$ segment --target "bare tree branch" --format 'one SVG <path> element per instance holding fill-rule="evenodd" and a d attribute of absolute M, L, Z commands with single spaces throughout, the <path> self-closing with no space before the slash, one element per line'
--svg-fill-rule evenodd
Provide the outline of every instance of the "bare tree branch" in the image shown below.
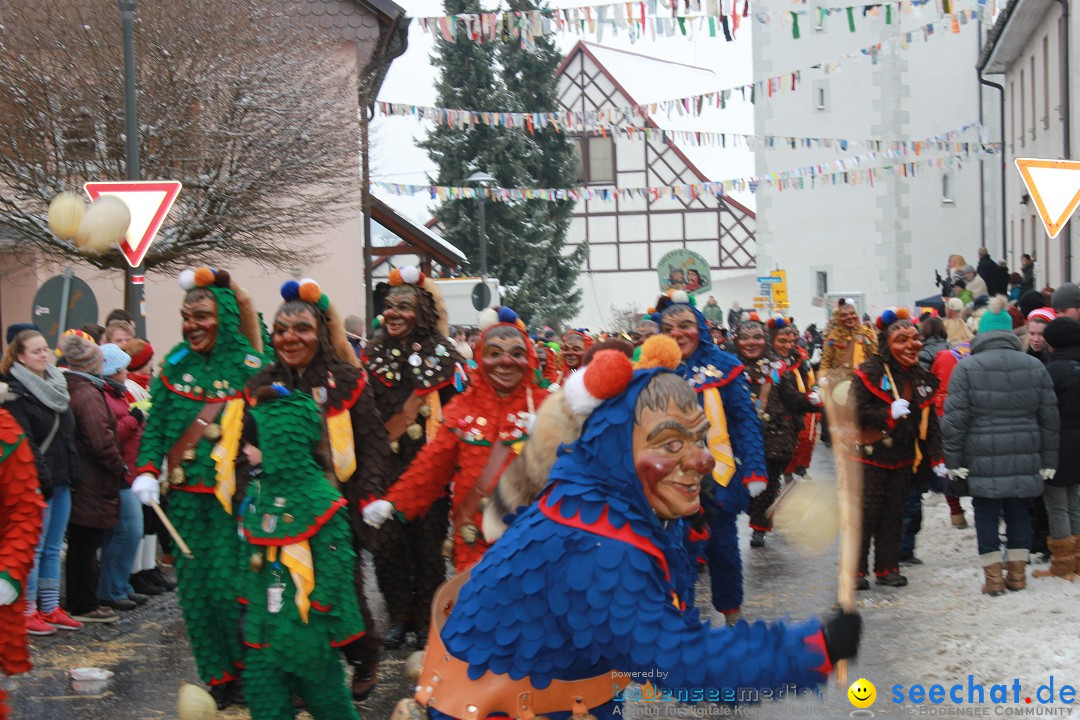
<path fill-rule="evenodd" d="M 141 167 L 145 179 L 179 179 L 185 187 L 146 259 L 147 266 L 165 270 L 198 262 L 216 262 L 241 256 L 267 266 L 311 261 L 311 251 L 294 245 L 292 238 L 338 224 L 346 211 L 350 185 L 341 181 L 356 172 L 356 93 L 339 45 L 318 42 L 258 0 L 186 0 L 141 3 L 137 14 L 136 45 Z M 45 220 L 48 203 L 62 190 L 78 190 L 87 181 L 125 179 L 123 81 L 119 14 L 114 0 L 39 0 L 8 4 L 0 20 L 0 229 L 52 257 L 76 256 L 76 248 L 52 235 Z M 83 260 L 102 268 L 124 267 L 119 251 Z"/>

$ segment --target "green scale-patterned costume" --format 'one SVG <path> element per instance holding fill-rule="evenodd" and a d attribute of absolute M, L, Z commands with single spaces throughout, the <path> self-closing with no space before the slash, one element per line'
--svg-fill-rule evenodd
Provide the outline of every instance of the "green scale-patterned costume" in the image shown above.
<path fill-rule="evenodd" d="M 242 553 L 236 522 L 215 495 L 216 471 L 212 453 L 217 437 L 203 437 L 194 448 L 195 458 L 182 463 L 184 481 L 172 484 L 168 505 L 168 516 L 191 549 L 193 559 L 177 553 L 175 563 L 179 597 L 189 639 L 200 678 L 211 686 L 234 681 L 243 665 L 243 649 L 237 634 L 242 612 L 237 602 Z M 139 472 L 160 475 L 163 460 L 208 402 L 224 407 L 228 401 L 241 398 L 248 379 L 262 367 L 264 358 L 241 332 L 240 313 L 235 293 L 229 288 L 208 286 L 216 301 L 218 326 L 216 342 L 210 354 L 195 353 L 185 339 L 167 354 L 160 375 L 151 383 L 151 407 L 139 452 Z"/>
<path fill-rule="evenodd" d="M 249 568 L 244 574 L 242 602 L 247 604 L 244 633 L 246 652 L 246 696 L 253 720 L 291 720 L 296 712 L 291 702 L 294 691 L 305 701 L 308 711 L 318 720 L 359 720 L 346 684 L 340 653 L 335 650 L 363 635 L 365 629 L 353 585 L 355 558 L 346 502 L 314 455 L 323 430 L 320 410 L 310 396 L 278 387 L 283 396 L 257 403 L 249 409 L 262 453 L 262 474 L 251 479 L 240 513 L 241 525 L 251 553 Z"/>

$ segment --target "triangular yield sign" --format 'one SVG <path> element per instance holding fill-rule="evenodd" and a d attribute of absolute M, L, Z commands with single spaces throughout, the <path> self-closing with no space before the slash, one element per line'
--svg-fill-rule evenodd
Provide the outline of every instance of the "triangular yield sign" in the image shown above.
<path fill-rule="evenodd" d="M 104 195 L 112 195 L 125 202 L 131 212 L 131 223 L 124 239 L 118 245 L 130 266 L 134 268 L 140 265 L 182 187 L 180 181 L 126 181 L 112 182 L 86 182 L 83 189 L 91 199 L 95 200 Z"/>
<path fill-rule="evenodd" d="M 1024 158 L 1016 158 L 1015 164 L 1030 195 L 1033 200 L 1050 238 L 1055 238 L 1080 203 L 1080 161 L 1051 160 Z"/>

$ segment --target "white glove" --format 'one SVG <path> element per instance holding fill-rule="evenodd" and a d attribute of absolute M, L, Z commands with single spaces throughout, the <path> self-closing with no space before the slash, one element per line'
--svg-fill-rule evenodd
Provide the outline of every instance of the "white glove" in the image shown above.
<path fill-rule="evenodd" d="M 378 528 L 396 512 L 392 503 L 383 499 L 379 499 L 372 502 L 365 506 L 362 511 L 362 515 L 365 523 L 374 528 Z"/>
<path fill-rule="evenodd" d="M 18 599 L 19 594 L 14 585 L 5 579 L 0 578 L 0 606 L 5 606 L 13 603 Z"/>
<path fill-rule="evenodd" d="M 767 486 L 767 483 L 762 481 L 754 481 L 747 484 L 747 488 L 751 497 L 756 497 L 766 490 Z"/>
<path fill-rule="evenodd" d="M 910 413 L 910 404 L 908 400 L 902 399 L 896 399 L 891 405 L 891 415 L 892 419 L 899 419 L 908 416 Z"/>
<path fill-rule="evenodd" d="M 822 351 L 821 347 L 815 347 L 812 354 L 810 358 L 810 363 L 813 365 L 817 365 L 821 360 L 822 355 Z"/>
<path fill-rule="evenodd" d="M 965 468 L 959 468 L 955 469 L 952 469 L 948 471 L 949 476 L 953 478 L 963 479 L 967 479 L 969 474 L 969 469 Z"/>
<path fill-rule="evenodd" d="M 1039 473 L 1044 481 L 1053 479 L 1056 473 L 1056 468 L 1044 468 L 1040 469 Z"/>
<path fill-rule="evenodd" d="M 938 477 L 944 479 L 949 473 L 944 463 L 938 463 L 932 467 L 932 472 Z"/>
<path fill-rule="evenodd" d="M 807 398 L 812 405 L 817 406 L 821 406 L 822 403 L 820 395 L 817 391 L 812 391 L 807 394 Z"/>
<path fill-rule="evenodd" d="M 131 488 L 135 496 L 145 505 L 150 506 L 159 502 L 160 496 L 159 480 L 153 475 L 148 473 L 143 473 L 136 477 L 133 482 Z"/>

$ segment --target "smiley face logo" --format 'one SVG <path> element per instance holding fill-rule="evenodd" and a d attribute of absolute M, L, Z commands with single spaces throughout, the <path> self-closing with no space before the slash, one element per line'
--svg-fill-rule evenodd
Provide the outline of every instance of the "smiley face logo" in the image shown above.
<path fill-rule="evenodd" d="M 849 699 L 853 706 L 857 708 L 867 708 L 871 706 L 876 698 L 876 688 L 872 683 L 864 678 L 860 678 L 849 687 L 848 694 Z"/>

